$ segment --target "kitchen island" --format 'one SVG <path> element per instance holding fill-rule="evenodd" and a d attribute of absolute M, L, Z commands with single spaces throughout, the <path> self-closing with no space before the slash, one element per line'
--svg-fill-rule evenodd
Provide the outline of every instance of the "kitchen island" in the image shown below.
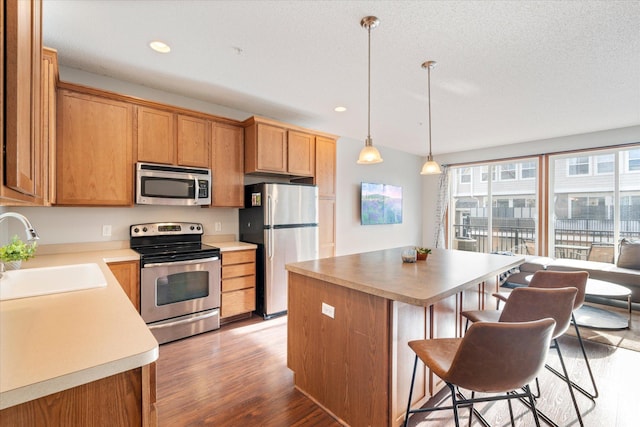
<path fill-rule="evenodd" d="M 486 254 L 453 250 L 434 249 L 426 261 L 405 264 L 401 260 L 402 248 L 385 250 L 289 264 L 288 343 L 287 365 L 294 373 L 294 385 L 346 426 L 396 426 L 401 425 L 406 408 L 414 356 L 407 344 L 409 340 L 461 336 L 464 326 L 459 313 L 466 309 L 483 309 L 491 292 L 497 290 L 497 275 L 523 263 L 525 257 Z M 444 385 L 439 379 L 423 369 L 416 379 L 413 405 L 420 405 Z"/>
<path fill-rule="evenodd" d="M 51 255 L 41 255 L 23 264 L 23 269 L 61 265 L 97 263 L 107 282 L 105 287 L 10 300 L 0 301 L 0 424 L 8 426 L 77 425 L 109 426 L 156 425 L 155 402 L 155 361 L 158 357 L 158 344 L 108 267 L 106 262 L 119 262 L 138 259 L 139 255 L 128 249 L 107 251 L 92 251 Z"/>

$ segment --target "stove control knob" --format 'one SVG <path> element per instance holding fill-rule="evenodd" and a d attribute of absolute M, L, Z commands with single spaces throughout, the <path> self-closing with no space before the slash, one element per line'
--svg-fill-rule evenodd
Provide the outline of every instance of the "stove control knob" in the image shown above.
<path fill-rule="evenodd" d="M 193 231 L 195 227 L 192 225 L 191 227 L 190 225 L 190 230 Z"/>
<path fill-rule="evenodd" d="M 135 234 L 139 233 L 140 229 L 139 231 L 139 228 L 135 227 L 137 228 L 133 228 L 135 229 L 133 230 Z"/>
<path fill-rule="evenodd" d="M 142 231 L 146 233 L 148 231 L 147 227 L 143 227 Z"/>
<path fill-rule="evenodd" d="M 202 229 L 200 228 L 202 227 L 198 226 L 195 228 L 199 231 Z"/>

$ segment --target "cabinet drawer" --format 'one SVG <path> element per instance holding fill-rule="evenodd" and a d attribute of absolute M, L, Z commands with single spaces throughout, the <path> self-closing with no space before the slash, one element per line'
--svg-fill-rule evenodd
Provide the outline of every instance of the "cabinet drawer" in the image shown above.
<path fill-rule="evenodd" d="M 256 268 L 254 263 L 249 263 L 247 264 L 240 264 L 224 266 L 222 268 L 222 279 L 226 279 L 229 278 L 242 276 L 255 275 Z"/>
<path fill-rule="evenodd" d="M 255 275 L 249 275 L 251 276 L 236 277 L 222 280 L 221 288 L 222 292 L 226 292 L 249 288 L 255 288 Z"/>
<path fill-rule="evenodd" d="M 222 293 L 221 306 L 221 316 L 222 318 L 250 312 L 255 310 L 255 289 L 251 288 L 232 292 Z"/>
<path fill-rule="evenodd" d="M 238 264 L 245 263 L 255 262 L 255 250 L 244 250 L 242 251 L 238 251 L 224 252 L 222 256 L 222 265 Z"/>

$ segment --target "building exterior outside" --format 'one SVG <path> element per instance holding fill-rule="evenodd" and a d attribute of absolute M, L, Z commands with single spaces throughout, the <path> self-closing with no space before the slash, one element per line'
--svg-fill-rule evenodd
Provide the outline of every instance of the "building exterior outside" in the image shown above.
<path fill-rule="evenodd" d="M 617 242 L 623 238 L 640 239 L 640 147 L 626 148 L 548 156 L 548 180 L 540 176 L 542 156 L 515 161 L 456 167 L 451 168 L 449 225 L 450 248 L 486 252 L 504 251 L 523 254 L 534 254 L 540 252 L 537 246 L 539 223 L 538 214 L 540 181 L 548 183 L 548 187 L 549 255 L 561 258 L 586 259 L 614 263 Z"/>

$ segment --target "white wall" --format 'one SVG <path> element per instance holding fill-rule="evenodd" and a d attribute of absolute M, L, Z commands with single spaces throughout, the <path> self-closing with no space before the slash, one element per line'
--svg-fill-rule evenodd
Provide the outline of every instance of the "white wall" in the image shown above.
<path fill-rule="evenodd" d="M 422 233 L 422 184 L 420 172 L 422 161 L 420 157 L 384 147 L 377 147 L 384 159 L 383 163 L 372 165 L 357 165 L 356 161 L 364 142 L 341 138 L 337 144 L 337 189 L 336 202 L 338 207 L 336 228 L 337 240 L 336 255 L 341 255 L 409 245 L 420 245 Z M 403 187 L 403 224 L 361 226 L 360 221 L 360 182 L 370 182 L 397 185 Z"/>

